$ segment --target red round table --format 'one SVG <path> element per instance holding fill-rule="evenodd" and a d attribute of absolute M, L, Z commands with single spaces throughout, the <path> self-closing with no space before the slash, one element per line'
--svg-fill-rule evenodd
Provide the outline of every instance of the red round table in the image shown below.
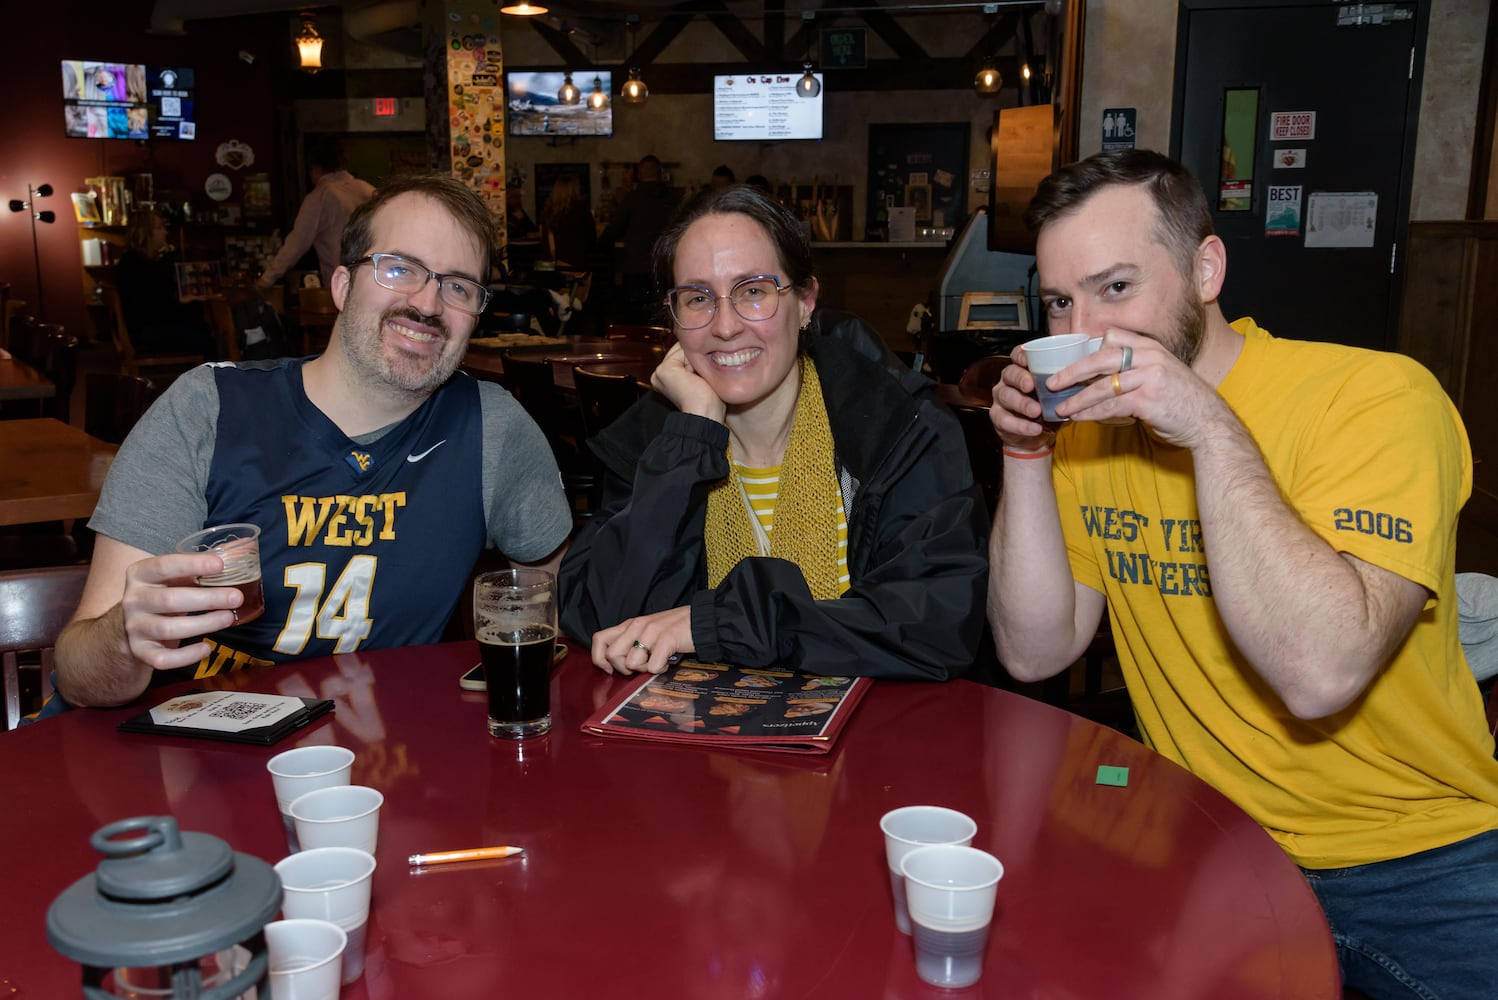
<path fill-rule="evenodd" d="M 535 997 L 858 998 L 974 997 L 1244 1000 L 1339 997 L 1339 980 L 1327 925 L 1299 872 L 1266 834 L 1225 798 L 1179 767 L 1115 732 L 1028 699 L 967 682 L 875 684 L 832 753 L 823 757 L 713 750 L 593 737 L 578 731 L 582 719 L 623 687 L 574 652 L 553 677 L 553 732 L 536 740 L 508 743 L 485 734 L 485 696 L 459 690 L 458 678 L 477 658 L 471 642 L 329 657 L 220 679 L 218 685 L 336 699 L 336 711 L 273 748 L 116 733 L 114 725 L 142 708 L 75 712 L 0 736 L 6 799 L 0 839 L 8 861 L 0 931 L 0 994 L 52 998 L 80 995 L 81 970 L 46 944 L 43 917 L 52 899 L 98 864 L 87 838 L 98 826 L 127 816 L 165 814 L 273 863 L 285 854 L 282 828 L 264 762 L 296 743 L 339 743 L 358 753 L 352 777 L 384 794 L 365 975 L 342 991 L 342 999 Z M 956 994 L 927 987 L 915 977 L 909 940 L 894 929 L 878 819 L 888 808 L 917 803 L 950 805 L 978 821 L 976 844 L 1006 865 L 982 981 Z M 410 870 L 407 855 L 502 844 L 527 848 L 519 858 Z M 1127 787 L 1097 784 L 1099 765 L 1128 767 Z M 148 704 L 185 688 L 149 691 Z"/>

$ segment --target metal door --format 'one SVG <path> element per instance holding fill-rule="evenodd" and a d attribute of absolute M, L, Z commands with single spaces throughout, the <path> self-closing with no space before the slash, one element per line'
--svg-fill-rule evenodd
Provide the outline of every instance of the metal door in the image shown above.
<path fill-rule="evenodd" d="M 1428 9 L 1428 1 L 1372 4 L 1332 4 L 1302 0 L 1260 0 L 1254 7 L 1223 0 L 1181 0 L 1171 152 L 1197 175 L 1213 208 L 1215 228 L 1227 245 L 1228 273 L 1221 306 L 1229 319 L 1248 314 L 1277 336 L 1388 349 L 1394 345 Z"/>

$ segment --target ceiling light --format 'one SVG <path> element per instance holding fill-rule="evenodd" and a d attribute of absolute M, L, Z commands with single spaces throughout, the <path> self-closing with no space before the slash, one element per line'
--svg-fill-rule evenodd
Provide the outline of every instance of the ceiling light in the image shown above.
<path fill-rule="evenodd" d="M 548 8 L 542 5 L 522 2 L 508 4 L 500 8 L 501 13 L 520 16 L 533 16 L 548 13 Z"/>
<path fill-rule="evenodd" d="M 295 39 L 299 55 L 301 68 L 310 73 L 315 73 L 322 67 L 321 56 L 324 41 L 315 28 L 310 17 L 304 17 L 301 30 Z"/>
<path fill-rule="evenodd" d="M 608 105 L 608 95 L 602 90 L 601 77 L 595 76 L 592 90 L 587 99 L 589 109 L 595 111 L 603 111 Z"/>
<path fill-rule="evenodd" d="M 1002 84 L 1002 77 L 991 58 L 986 60 L 974 79 L 974 90 L 981 95 L 993 95 L 998 93 Z"/>
<path fill-rule="evenodd" d="M 822 89 L 822 85 L 816 78 L 813 72 L 813 65 L 810 61 L 803 64 L 804 68 L 803 76 L 797 81 L 795 89 L 798 96 L 804 98 L 813 98 L 818 96 Z"/>
<path fill-rule="evenodd" d="M 620 100 L 624 103 L 632 105 L 643 105 L 649 97 L 649 88 L 642 79 L 638 68 L 629 68 L 628 77 L 621 89 Z"/>

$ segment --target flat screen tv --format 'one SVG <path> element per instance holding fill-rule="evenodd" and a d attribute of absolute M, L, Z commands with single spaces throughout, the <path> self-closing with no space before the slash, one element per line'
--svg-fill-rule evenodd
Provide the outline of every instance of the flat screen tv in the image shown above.
<path fill-rule="evenodd" d="M 788 72 L 715 76 L 713 93 L 714 139 L 721 141 L 744 140 L 820 140 L 823 136 L 823 88 L 813 97 L 802 97 L 795 88 L 802 74 Z M 819 84 L 823 82 L 822 74 L 814 74 Z"/>
<path fill-rule="evenodd" d="M 62 60 L 61 71 L 66 135 L 71 137 L 125 139 L 195 139 L 193 70 L 179 67 L 147 67 L 143 64 L 87 60 Z"/>
<path fill-rule="evenodd" d="M 608 137 L 613 135 L 613 110 L 612 73 L 608 70 L 585 69 L 569 71 L 510 71 L 506 73 L 506 114 L 509 134 L 516 136 L 575 136 Z M 569 78 L 580 93 L 576 104 L 563 104 L 560 94 Z"/>

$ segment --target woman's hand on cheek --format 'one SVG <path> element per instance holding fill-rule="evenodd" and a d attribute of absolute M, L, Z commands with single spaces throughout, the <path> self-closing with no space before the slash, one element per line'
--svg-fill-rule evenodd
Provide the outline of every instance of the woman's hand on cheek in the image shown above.
<path fill-rule="evenodd" d="M 671 347 L 651 377 L 652 385 L 682 412 L 702 416 L 720 423 L 725 419 L 726 407 L 708 382 L 696 373 L 689 362 L 681 345 L 677 343 Z"/>

